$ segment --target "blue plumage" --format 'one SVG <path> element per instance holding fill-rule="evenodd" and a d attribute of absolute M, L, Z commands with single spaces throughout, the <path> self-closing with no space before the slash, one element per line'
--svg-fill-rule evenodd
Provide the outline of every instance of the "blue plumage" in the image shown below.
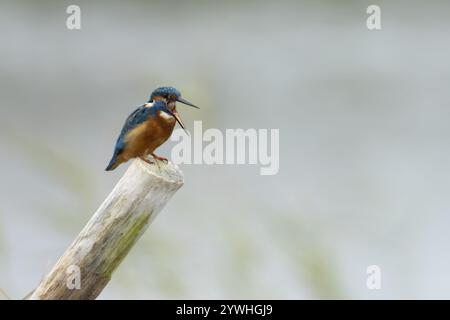
<path fill-rule="evenodd" d="M 113 170 L 123 163 L 134 158 L 138 158 L 149 163 L 153 163 L 147 160 L 147 155 L 151 155 L 155 161 L 168 161 L 163 157 L 157 156 L 154 152 L 158 147 L 168 140 L 177 122 L 184 130 L 185 127 L 176 108 L 176 102 L 181 103 L 198 109 L 199 108 L 187 100 L 181 97 L 181 93 L 176 89 L 172 87 L 161 87 L 156 89 L 151 93 L 149 101 L 132 112 L 127 118 L 119 136 L 116 142 L 113 155 L 106 169 L 108 171 Z M 165 116 L 162 112 L 170 116 Z"/>
<path fill-rule="evenodd" d="M 133 129 L 139 125 L 145 122 L 150 117 L 156 117 L 158 110 L 164 111 L 171 115 L 171 113 L 168 109 L 166 103 L 162 101 L 155 101 L 151 107 L 148 107 L 144 105 L 141 106 L 131 113 L 126 120 L 125 123 L 117 140 L 112 159 L 105 170 L 111 170 L 114 166 L 117 160 L 118 155 L 125 149 L 125 139 L 128 133 Z"/>
<path fill-rule="evenodd" d="M 151 93 L 149 101 L 153 101 L 155 97 L 162 96 L 169 96 L 171 95 L 177 97 L 181 97 L 181 93 L 176 88 L 172 87 L 161 87 L 156 89 Z"/>

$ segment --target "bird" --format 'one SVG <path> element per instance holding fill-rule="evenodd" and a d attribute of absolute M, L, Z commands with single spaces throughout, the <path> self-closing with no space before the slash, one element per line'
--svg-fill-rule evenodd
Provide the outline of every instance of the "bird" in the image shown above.
<path fill-rule="evenodd" d="M 199 109 L 198 107 L 182 97 L 180 91 L 173 87 L 159 87 L 152 92 L 148 101 L 139 107 L 128 116 L 116 142 L 112 158 L 105 170 L 110 171 L 115 169 L 120 165 L 133 158 L 139 158 L 147 163 L 154 164 L 146 158 L 151 154 L 155 160 L 167 162 L 166 158 L 158 156 L 154 153 L 156 149 L 164 143 L 171 135 L 177 122 L 186 132 L 185 126 L 180 117 L 176 107 L 177 102 Z"/>

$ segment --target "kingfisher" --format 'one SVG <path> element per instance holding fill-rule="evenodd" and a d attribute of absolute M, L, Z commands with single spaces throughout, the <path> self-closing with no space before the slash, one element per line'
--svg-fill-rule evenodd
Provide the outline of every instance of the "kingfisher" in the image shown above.
<path fill-rule="evenodd" d="M 154 153 L 156 149 L 166 141 L 171 135 L 177 122 L 186 132 L 184 123 L 182 121 L 176 108 L 176 101 L 198 109 L 195 105 L 183 98 L 178 90 L 172 87 L 161 87 L 156 89 L 152 92 L 148 101 L 139 107 L 128 116 L 116 142 L 112 158 L 105 170 L 109 171 L 113 170 L 123 163 L 133 158 L 138 158 L 150 164 L 154 163 L 147 159 L 147 155 L 152 155 L 155 160 L 163 161 L 167 161 L 166 158 L 158 156 Z"/>

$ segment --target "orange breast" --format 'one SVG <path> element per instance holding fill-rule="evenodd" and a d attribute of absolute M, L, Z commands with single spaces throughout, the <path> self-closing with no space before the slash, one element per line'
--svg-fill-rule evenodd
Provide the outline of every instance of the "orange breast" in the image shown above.
<path fill-rule="evenodd" d="M 149 119 L 129 132 L 126 137 L 126 146 L 122 156 L 127 160 L 133 158 L 147 155 L 151 153 L 168 139 L 173 131 L 176 122 L 174 118 L 169 115 L 166 116 L 162 111 L 157 111 L 158 113 L 156 117 L 149 117 Z"/>

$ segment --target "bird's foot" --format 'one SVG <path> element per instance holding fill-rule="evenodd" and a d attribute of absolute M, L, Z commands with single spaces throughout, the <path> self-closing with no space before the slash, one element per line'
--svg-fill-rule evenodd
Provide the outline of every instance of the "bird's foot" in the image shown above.
<path fill-rule="evenodd" d="M 168 159 L 163 157 L 158 156 L 153 153 L 151 154 L 155 160 L 157 160 L 167 163 L 168 161 Z"/>
<path fill-rule="evenodd" d="M 148 157 L 143 156 L 138 158 L 142 159 L 141 160 L 147 163 L 153 165 L 151 164 L 155 164 L 156 163 L 152 160 L 147 158 Z"/>

